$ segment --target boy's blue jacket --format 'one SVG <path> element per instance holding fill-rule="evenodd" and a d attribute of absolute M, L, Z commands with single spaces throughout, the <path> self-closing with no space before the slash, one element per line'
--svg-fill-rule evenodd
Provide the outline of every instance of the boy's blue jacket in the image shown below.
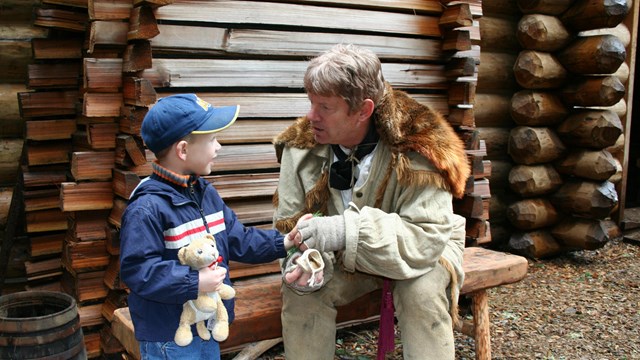
<path fill-rule="evenodd" d="M 179 248 L 189 243 L 193 239 L 204 235 L 209 231 L 215 237 L 220 254 L 223 258 L 222 266 L 228 269 L 229 260 L 247 263 L 258 263 L 269 262 L 286 255 L 282 235 L 275 230 L 264 230 L 252 227 L 245 227 L 238 219 L 236 215 L 223 201 L 213 186 L 203 178 L 193 177 L 193 182 L 187 188 L 165 181 L 155 173 L 140 183 L 132 195 L 122 218 L 120 255 L 121 277 L 130 290 L 128 304 L 135 329 L 136 340 L 158 342 L 173 341 L 184 302 L 197 298 L 198 286 L 198 272 L 180 264 L 177 255 Z M 225 302 L 231 322 L 234 317 L 234 299 Z M 231 285 L 228 272 L 224 283 Z M 196 336 L 195 325 L 191 329 Z M 196 199 L 201 199 L 199 207 Z"/>

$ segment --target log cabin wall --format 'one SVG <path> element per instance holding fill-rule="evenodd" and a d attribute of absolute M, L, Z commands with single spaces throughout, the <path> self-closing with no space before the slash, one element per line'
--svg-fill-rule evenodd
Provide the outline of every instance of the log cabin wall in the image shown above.
<path fill-rule="evenodd" d="M 632 96 L 625 86 L 634 87 L 629 68 L 635 63 L 635 48 L 628 25 L 637 20 L 637 10 L 631 11 L 633 3 L 624 1 L 576 1 L 493 1 L 484 3 L 484 15 L 480 20 L 482 52 L 479 69 L 476 120 L 480 137 L 486 140 L 493 170 L 491 180 L 492 201 L 490 215 L 494 245 L 500 244 L 511 251 L 535 258 L 551 256 L 567 250 L 600 248 L 614 236 L 621 236 L 615 220 L 620 208 L 618 192 L 624 191 L 625 133 L 629 134 L 629 124 L 622 126 L 631 117 L 627 105 Z"/>
<path fill-rule="evenodd" d="M 27 58 L 24 48 L 31 52 L 31 63 L 22 65 L 27 74 L 8 79 L 8 99 L 17 98 L 19 110 L 14 104 L 0 107 L 25 133 L 3 126 L 3 131 L 27 142 L 22 166 L 28 257 L 24 262 L 25 289 L 49 289 L 69 292 L 77 298 L 89 356 L 117 353 L 123 349 L 110 337 L 109 321 L 115 308 L 126 305 L 126 287 L 118 278 L 118 227 L 128 196 L 139 180 L 149 174 L 152 158 L 139 137 L 139 127 L 146 110 L 160 97 L 179 92 L 195 92 L 215 105 L 241 104 L 240 119 L 219 137 L 223 148 L 210 179 L 245 224 L 271 227 L 271 195 L 276 187 L 278 167 L 270 140 L 309 107 L 301 83 L 307 59 L 339 42 L 355 42 L 378 52 L 388 81 L 444 113 L 466 143 L 473 170 L 464 199 L 453 204 L 457 212 L 467 217 L 467 245 L 507 246 L 514 230 L 508 208 L 530 198 L 511 190 L 510 178 L 513 168 L 522 165 L 512 157 L 509 146 L 518 126 L 528 126 L 536 137 L 556 140 L 556 125 L 517 124 L 511 112 L 514 94 L 531 90 L 517 82 L 513 68 L 524 50 L 516 33 L 524 14 L 516 0 L 430 1 L 235 1 L 41 0 L 29 5 L 30 22 L 23 25 L 35 34 L 22 38 L 22 58 Z M 278 271 L 277 263 L 254 266 L 234 264 L 230 275 L 236 278 Z M 541 208 L 552 213 L 556 206 L 543 199 Z M 612 153 L 620 160 L 622 142 L 617 142 Z M 620 119 L 625 116 L 618 103 L 611 108 Z M 610 226 L 608 206 L 606 216 L 594 220 Z M 566 115 L 574 109 L 558 101 Z M 563 140 L 544 143 L 565 147 Z M 530 174 L 537 181 L 540 172 Z"/>

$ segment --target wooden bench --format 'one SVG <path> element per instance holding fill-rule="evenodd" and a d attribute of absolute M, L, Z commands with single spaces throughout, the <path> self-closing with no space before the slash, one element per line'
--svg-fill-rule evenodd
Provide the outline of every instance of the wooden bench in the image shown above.
<path fill-rule="evenodd" d="M 474 338 L 476 351 L 476 359 L 491 359 L 490 327 L 488 289 L 519 281 L 527 275 L 528 262 L 524 257 L 490 250 L 479 247 L 470 247 L 465 249 L 464 260 L 465 279 L 461 292 L 471 298 L 473 322 L 464 324 L 458 330 Z M 279 274 L 271 274 L 249 279 L 235 281 L 234 286 L 236 293 L 236 317 L 230 328 L 229 338 L 221 344 L 222 352 L 226 353 L 238 350 L 250 344 L 266 340 L 280 338 L 282 331 L 280 319 L 281 303 L 281 278 Z M 350 304 L 338 308 L 337 323 L 342 327 L 378 320 L 380 305 L 380 292 L 376 291 L 365 295 Z M 133 327 L 128 308 L 120 308 L 115 311 L 112 323 L 112 332 L 133 358 L 139 359 L 139 348 L 133 334 Z M 276 339 L 272 344 L 281 341 Z"/>

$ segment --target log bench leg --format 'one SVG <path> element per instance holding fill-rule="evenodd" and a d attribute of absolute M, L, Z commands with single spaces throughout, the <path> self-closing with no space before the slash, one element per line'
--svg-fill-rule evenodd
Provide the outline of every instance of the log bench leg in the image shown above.
<path fill-rule="evenodd" d="M 480 290 L 471 293 L 474 330 L 474 334 L 476 357 L 477 360 L 491 360 L 490 326 L 488 296 L 486 290 Z"/>

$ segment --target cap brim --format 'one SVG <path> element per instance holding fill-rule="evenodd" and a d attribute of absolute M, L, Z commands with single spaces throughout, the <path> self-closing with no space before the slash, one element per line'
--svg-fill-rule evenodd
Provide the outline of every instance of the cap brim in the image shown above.
<path fill-rule="evenodd" d="M 237 118 L 239 113 L 240 105 L 231 106 L 219 107 L 215 108 L 210 112 L 211 114 L 200 127 L 191 133 L 198 134 L 205 134 L 218 132 L 223 130 L 227 128 L 233 124 Z"/>

